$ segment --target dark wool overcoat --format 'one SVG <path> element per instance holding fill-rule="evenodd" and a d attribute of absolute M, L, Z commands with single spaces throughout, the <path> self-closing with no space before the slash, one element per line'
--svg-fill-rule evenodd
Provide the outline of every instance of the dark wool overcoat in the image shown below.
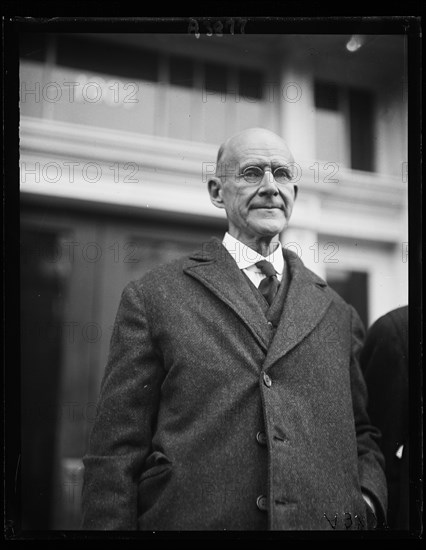
<path fill-rule="evenodd" d="M 369 398 L 367 409 L 371 420 L 379 429 L 382 435 L 379 443 L 385 459 L 385 469 L 388 486 L 388 499 L 387 522 L 390 529 L 409 529 L 409 380 L 408 345 L 408 305 L 391 311 L 379 318 L 369 329 L 361 355 L 360 362 L 367 385 Z"/>
<path fill-rule="evenodd" d="M 283 250 L 287 267 L 286 281 L 281 286 L 282 306 L 264 307 L 266 303 L 218 239 L 212 239 L 196 254 L 155 269 L 136 282 L 129 283 L 123 292 L 112 336 L 110 354 L 102 384 L 97 414 L 86 456 L 83 495 L 83 529 L 152 530 L 304 530 L 361 529 L 367 527 L 367 512 L 361 491 L 370 494 L 383 514 L 387 497 L 382 455 L 375 441 L 379 433 L 370 425 L 366 410 L 366 386 L 359 367 L 358 358 L 364 335 L 358 314 L 318 277 L 306 268 L 296 254 Z"/>

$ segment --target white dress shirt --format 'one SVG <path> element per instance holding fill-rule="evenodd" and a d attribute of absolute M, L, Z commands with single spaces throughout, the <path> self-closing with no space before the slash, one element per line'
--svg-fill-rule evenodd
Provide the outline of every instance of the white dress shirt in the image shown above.
<path fill-rule="evenodd" d="M 267 260 L 272 264 L 277 274 L 277 278 L 280 282 L 282 280 L 285 264 L 281 246 L 278 246 L 273 253 L 266 257 L 263 256 L 226 232 L 222 242 L 223 246 L 227 249 L 236 262 L 238 266 L 249 278 L 257 288 L 265 276 L 255 264 L 262 260 Z"/>

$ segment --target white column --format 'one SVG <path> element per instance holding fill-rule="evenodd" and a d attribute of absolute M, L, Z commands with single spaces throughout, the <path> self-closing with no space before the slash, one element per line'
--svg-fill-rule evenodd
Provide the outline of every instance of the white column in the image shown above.
<path fill-rule="evenodd" d="M 315 114 L 313 80 L 312 73 L 306 68 L 298 68 L 297 56 L 293 57 L 283 65 L 281 71 L 279 89 L 275 91 L 274 101 L 279 101 L 280 133 L 288 143 L 289 147 L 293 154 L 296 162 L 309 161 L 316 158 L 315 149 Z"/>
<path fill-rule="evenodd" d="M 279 101 L 279 132 L 287 142 L 296 162 L 307 165 L 315 158 L 315 114 L 312 75 L 305 63 L 299 63 L 297 52 L 293 52 L 283 63 L 281 67 L 279 88 L 276 92 L 275 101 Z M 319 219 L 320 213 L 320 203 L 317 197 L 301 195 L 295 205 L 293 215 L 288 227 L 282 236 L 282 245 L 298 254 L 304 265 L 323 278 L 325 274 L 324 266 L 318 258 L 318 233 L 313 229 L 304 229 L 304 219 Z"/>

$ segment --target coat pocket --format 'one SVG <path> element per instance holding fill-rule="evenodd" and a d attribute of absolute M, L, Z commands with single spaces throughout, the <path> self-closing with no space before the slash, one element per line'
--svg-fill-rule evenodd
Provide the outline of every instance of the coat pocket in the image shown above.
<path fill-rule="evenodd" d="M 156 451 L 150 455 L 145 463 L 145 468 L 139 479 L 138 488 L 138 516 L 148 513 L 149 510 L 153 511 L 160 502 L 162 496 L 166 490 L 169 483 L 172 472 L 173 464 L 163 453 Z"/>
<path fill-rule="evenodd" d="M 159 451 L 155 451 L 150 455 L 149 455 L 145 463 L 145 467 L 139 479 L 139 484 L 148 479 L 159 475 L 164 472 L 170 471 L 172 467 L 172 463 L 165 454 Z"/>

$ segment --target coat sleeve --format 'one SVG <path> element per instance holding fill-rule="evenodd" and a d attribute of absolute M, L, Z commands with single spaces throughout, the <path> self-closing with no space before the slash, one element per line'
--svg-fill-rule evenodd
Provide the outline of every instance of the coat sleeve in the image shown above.
<path fill-rule="evenodd" d="M 351 363 L 351 385 L 357 442 L 359 475 L 362 492 L 370 497 L 374 501 L 378 525 L 383 525 L 386 517 L 387 503 L 387 489 L 384 468 L 384 458 L 378 444 L 380 433 L 378 429 L 371 425 L 367 412 L 367 387 L 361 370 L 359 361 L 365 334 L 363 325 L 355 309 L 351 305 L 352 315 L 352 340 Z"/>
<path fill-rule="evenodd" d="M 88 450 L 83 459 L 84 469 L 84 478 L 82 496 L 83 530 L 137 530 L 137 496 L 138 480 L 145 460 L 151 449 L 152 431 L 158 408 L 158 399 L 163 372 L 160 359 L 156 354 L 152 341 L 142 293 L 135 283 L 129 283 L 123 291 L 111 338 L 109 357 L 102 382 L 97 411 L 90 438 Z"/>

